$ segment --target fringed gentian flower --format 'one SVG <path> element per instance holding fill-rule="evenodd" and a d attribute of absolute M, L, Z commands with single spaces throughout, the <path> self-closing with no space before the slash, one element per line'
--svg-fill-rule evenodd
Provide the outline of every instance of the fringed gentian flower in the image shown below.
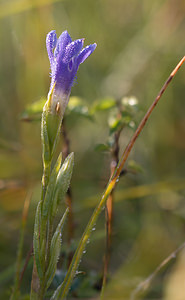
<path fill-rule="evenodd" d="M 49 32 L 46 39 L 46 45 L 51 68 L 51 82 L 49 95 L 52 90 L 52 97 L 51 108 L 52 112 L 57 111 L 55 110 L 60 109 L 62 116 L 68 103 L 69 99 L 70 92 L 78 69 L 80 64 L 84 62 L 89 55 L 95 50 L 97 44 L 92 44 L 84 48 L 83 49 L 84 39 L 78 39 L 73 42 L 67 31 L 63 32 L 58 39 L 54 30 Z"/>

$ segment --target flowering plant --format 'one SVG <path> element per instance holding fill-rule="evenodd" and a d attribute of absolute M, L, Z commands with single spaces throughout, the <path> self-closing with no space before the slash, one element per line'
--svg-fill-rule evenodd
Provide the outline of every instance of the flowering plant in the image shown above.
<path fill-rule="evenodd" d="M 61 232 L 68 210 L 67 208 L 64 214 L 56 229 L 53 231 L 53 225 L 57 210 L 59 204 L 64 197 L 68 189 L 72 173 L 74 158 L 73 153 L 69 154 L 62 164 L 62 155 L 60 154 L 52 169 L 53 156 L 55 152 L 64 113 L 69 100 L 71 90 L 79 65 L 84 62 L 89 55 L 95 50 L 96 44 L 89 45 L 83 49 L 84 39 L 78 39 L 73 42 L 67 31 L 64 31 L 58 39 L 54 30 L 47 34 L 46 45 L 50 62 L 51 72 L 51 83 L 47 101 L 44 106 L 42 116 L 41 130 L 43 150 L 43 168 L 42 191 L 41 200 L 38 205 L 35 218 L 34 237 L 33 241 L 34 251 L 34 265 L 32 279 L 31 299 L 42 299 L 51 283 L 56 271 L 56 268 L 60 252 L 61 242 Z M 56 294 L 52 299 L 58 299 Z"/>

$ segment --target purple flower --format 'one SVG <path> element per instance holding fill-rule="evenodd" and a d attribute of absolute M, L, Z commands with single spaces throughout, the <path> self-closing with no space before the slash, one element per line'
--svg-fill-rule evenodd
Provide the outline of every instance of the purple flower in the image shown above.
<path fill-rule="evenodd" d="M 83 48 L 84 39 L 78 39 L 73 42 L 67 31 L 65 31 L 60 35 L 58 39 L 54 30 L 49 32 L 46 39 L 46 44 L 48 55 L 50 61 L 51 73 L 51 78 L 50 93 L 54 85 L 52 100 L 52 106 L 55 110 L 59 103 L 63 113 L 65 109 L 68 102 L 71 89 L 78 69 L 80 64 L 84 62 L 89 55 L 95 50 L 97 44 L 92 44 Z"/>

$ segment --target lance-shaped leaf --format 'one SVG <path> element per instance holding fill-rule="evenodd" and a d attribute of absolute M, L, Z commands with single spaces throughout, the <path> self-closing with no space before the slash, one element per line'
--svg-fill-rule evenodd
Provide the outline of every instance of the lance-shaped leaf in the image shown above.
<path fill-rule="evenodd" d="M 50 257 L 49 264 L 48 268 L 46 272 L 46 276 L 47 288 L 49 287 L 52 281 L 55 274 L 60 253 L 61 245 L 61 235 L 62 229 L 66 219 L 69 209 L 67 208 L 61 220 L 58 225 L 56 230 L 54 234 L 51 242 L 50 253 Z"/>
<path fill-rule="evenodd" d="M 59 135 L 61 127 L 62 119 L 60 115 L 60 114 L 57 113 L 57 106 L 56 108 L 56 113 L 48 113 L 47 116 L 47 122 L 46 120 L 47 125 L 47 129 L 49 145 L 50 149 L 51 157 L 52 157 L 55 150 L 56 146 L 58 142 Z"/>
<path fill-rule="evenodd" d="M 43 160 L 44 164 L 47 164 L 51 159 L 51 153 L 50 149 L 48 133 L 47 126 L 47 110 L 45 108 L 46 104 L 45 104 L 42 115 L 41 126 L 41 134 L 43 150 Z"/>
<path fill-rule="evenodd" d="M 57 177 L 56 183 L 55 192 L 54 198 L 52 206 L 52 217 L 54 217 L 56 213 L 57 208 L 59 203 L 64 197 L 69 187 L 70 182 L 72 174 L 74 162 L 74 154 L 72 151 L 72 153 L 68 155 L 61 167 Z"/>
<path fill-rule="evenodd" d="M 56 183 L 57 177 L 58 174 L 61 166 L 62 157 L 62 153 L 61 152 L 54 167 L 51 174 L 47 188 L 45 197 L 42 208 L 42 215 L 45 219 L 48 216 L 51 205 L 53 200 Z"/>
<path fill-rule="evenodd" d="M 34 252 L 35 260 L 37 268 L 37 271 L 40 279 L 42 279 L 43 275 L 42 264 L 41 264 L 40 247 L 39 230 L 40 219 L 41 209 L 41 202 L 39 202 L 37 208 L 35 218 L 34 233 L 33 242 Z"/>
<path fill-rule="evenodd" d="M 53 88 L 52 88 L 48 95 L 48 99 L 45 104 L 43 109 L 42 118 L 41 129 L 41 133 L 43 148 L 43 160 L 45 164 L 46 164 L 51 161 L 55 148 L 57 144 L 61 126 L 62 118 L 60 108 L 57 101 L 56 106 L 53 110 L 52 98 L 53 100 L 53 93 L 55 85 L 54 83 Z"/>

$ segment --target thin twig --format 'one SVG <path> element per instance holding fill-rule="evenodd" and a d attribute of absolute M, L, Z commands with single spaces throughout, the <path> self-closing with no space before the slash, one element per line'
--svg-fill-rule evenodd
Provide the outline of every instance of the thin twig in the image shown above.
<path fill-rule="evenodd" d="M 26 257 L 25 262 L 20 275 L 19 282 L 19 286 L 20 288 L 23 278 L 24 274 L 26 270 L 31 257 L 32 257 L 33 253 L 33 242 L 32 244 L 29 251 L 28 252 Z"/>
<path fill-rule="evenodd" d="M 176 74 L 180 67 L 181 67 L 185 60 L 185 56 L 184 56 L 171 73 L 170 75 L 161 89 L 159 93 L 154 101 L 150 107 L 142 120 L 139 125 L 130 141 L 122 155 L 122 156 L 119 162 L 118 167 L 112 179 L 115 178 L 117 179 L 119 176 L 128 157 L 133 147 L 136 140 L 140 134 L 145 125 L 153 110 L 159 101 L 161 97 L 165 91 L 169 84 Z"/>
<path fill-rule="evenodd" d="M 137 298 L 135 298 L 140 292 L 144 292 L 148 289 L 151 282 L 160 270 L 168 264 L 171 260 L 176 258 L 176 256 L 181 250 L 185 248 L 185 242 L 181 245 L 173 252 L 166 258 L 162 261 L 162 263 L 156 268 L 154 272 L 138 285 L 134 291 L 132 292 L 131 296 L 131 300 L 135 300 Z"/>
<path fill-rule="evenodd" d="M 106 283 L 107 283 L 108 272 L 110 260 L 111 253 L 112 235 L 113 215 L 114 195 L 114 189 L 113 189 L 108 198 L 106 204 L 105 212 L 106 220 L 106 246 L 104 258 L 104 268 L 103 273 L 102 290 L 101 292 L 103 296 Z M 114 173 L 119 160 L 119 140 L 120 134 L 123 128 L 120 129 L 114 133 L 114 144 L 111 150 L 110 174 L 111 177 Z M 121 115 L 119 111 L 118 116 L 118 118 L 121 118 Z"/>

